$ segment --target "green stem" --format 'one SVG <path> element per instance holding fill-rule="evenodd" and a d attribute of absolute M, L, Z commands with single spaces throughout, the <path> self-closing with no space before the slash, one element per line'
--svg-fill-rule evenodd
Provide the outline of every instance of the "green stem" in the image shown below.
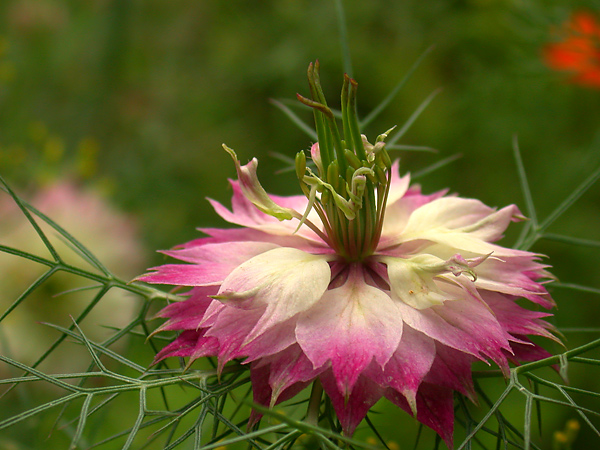
<path fill-rule="evenodd" d="M 516 374 L 525 373 L 538 368 L 550 366 L 554 364 L 560 363 L 562 357 L 568 360 L 584 352 L 600 347 L 600 338 L 584 345 L 555 356 L 522 365 L 513 369 Z"/>
<path fill-rule="evenodd" d="M 318 378 L 313 382 L 307 413 L 307 417 L 305 421 L 307 423 L 314 426 L 318 426 L 318 422 L 320 409 L 321 399 L 323 391 L 322 384 Z"/>

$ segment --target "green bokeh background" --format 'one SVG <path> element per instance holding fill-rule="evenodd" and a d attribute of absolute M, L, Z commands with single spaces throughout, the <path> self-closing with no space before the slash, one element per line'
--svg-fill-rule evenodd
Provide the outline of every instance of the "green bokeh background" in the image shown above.
<path fill-rule="evenodd" d="M 291 174 L 273 174 L 284 166 L 272 153 L 292 155 L 309 147 L 312 141 L 268 101 L 271 97 L 293 99 L 296 92 L 307 95 L 306 69 L 309 62 L 319 58 L 324 89 L 335 106 L 341 86 L 343 67 L 335 2 L 311 0 L 222 1 L 214 0 L 3 0 L 0 4 L 0 173 L 23 193 L 54 178 L 68 176 L 99 187 L 121 208 L 137 217 L 148 249 L 168 248 L 199 236 L 197 226 L 224 226 L 204 198 L 208 196 L 227 205 L 231 192 L 226 179 L 235 173 L 230 157 L 220 148 L 223 142 L 236 150 L 243 163 L 255 155 L 260 160 L 259 175 L 268 192 L 291 195 L 299 190 Z M 366 132 L 372 138 L 396 124 L 401 125 L 433 90 L 443 89 L 400 143 L 437 148 L 438 154 L 410 152 L 400 153 L 402 171 L 416 171 L 458 152 L 462 158 L 420 180 L 426 193 L 447 187 L 465 197 L 476 197 L 493 207 L 514 203 L 526 210 L 510 143 L 517 134 L 539 218 L 544 218 L 600 164 L 600 91 L 569 84 L 567 75 L 548 70 L 541 57 L 543 46 L 553 39 L 552 31 L 580 7 L 600 13 L 599 2 L 470 0 L 344 2 L 354 77 L 359 83 L 359 112 L 363 117 L 383 99 L 427 48 L 436 46 L 397 97 Z M 597 250 L 541 241 L 533 250 L 550 255 L 554 273 L 563 281 L 599 287 L 600 263 Z M 594 186 L 551 228 L 552 232 L 600 240 L 600 187 Z M 557 289 L 553 292 L 560 307 L 555 322 L 564 327 L 596 327 L 600 311 L 598 296 Z M 572 380 L 595 390 L 599 373 L 573 373 Z M 568 348 L 596 338 L 597 334 L 566 334 Z M 551 429 L 559 428 L 573 412 L 560 410 L 548 422 Z M 583 432 L 581 448 L 597 448 L 599 439 Z M 162 256 L 150 257 L 148 267 L 163 262 Z"/>

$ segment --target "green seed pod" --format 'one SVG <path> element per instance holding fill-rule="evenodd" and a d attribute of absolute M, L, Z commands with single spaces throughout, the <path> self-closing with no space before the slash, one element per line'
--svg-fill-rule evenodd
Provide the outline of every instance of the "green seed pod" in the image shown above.
<path fill-rule="evenodd" d="M 383 169 L 382 169 L 378 166 L 374 166 L 374 171 L 378 181 L 381 185 L 386 185 L 387 183 L 387 178 L 385 173 Z"/>
<path fill-rule="evenodd" d="M 301 151 L 296 154 L 295 161 L 295 166 L 296 174 L 299 180 L 303 179 L 306 173 L 306 156 L 304 152 L 305 151 Z"/>
<path fill-rule="evenodd" d="M 346 171 L 346 177 L 345 179 L 348 185 L 351 186 L 353 177 L 355 172 L 354 168 L 348 167 Z"/>
<path fill-rule="evenodd" d="M 384 148 L 383 148 L 380 153 L 382 156 L 383 162 L 386 168 L 389 169 L 392 167 L 392 161 L 386 149 Z"/>
<path fill-rule="evenodd" d="M 325 189 L 322 193 L 321 196 L 320 201 L 323 206 L 324 206 L 328 205 L 331 201 L 332 199 L 332 195 L 329 190 Z"/>
<path fill-rule="evenodd" d="M 355 169 L 355 170 L 358 169 L 363 166 L 363 165 L 356 155 L 351 151 L 347 149 L 345 151 L 345 157 L 349 165 Z"/>
<path fill-rule="evenodd" d="M 327 170 L 327 182 L 332 185 L 335 191 L 339 192 L 339 168 L 337 160 L 334 160 L 329 166 Z"/>
<path fill-rule="evenodd" d="M 387 152 L 384 147 L 376 154 L 375 161 L 375 165 L 379 167 L 384 170 L 391 168 L 391 160 Z"/>

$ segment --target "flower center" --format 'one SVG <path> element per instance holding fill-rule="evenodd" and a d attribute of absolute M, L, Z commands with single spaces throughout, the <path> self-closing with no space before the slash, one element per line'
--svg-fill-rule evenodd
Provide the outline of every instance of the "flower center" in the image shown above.
<path fill-rule="evenodd" d="M 298 99 L 304 104 L 313 108 L 318 140 L 311 150 L 312 165 L 307 165 L 307 157 L 303 150 L 296 155 L 296 171 L 302 190 L 309 200 L 309 204 L 300 224 L 304 223 L 309 213 L 313 208 L 321 218 L 329 243 L 339 256 L 350 262 L 363 260 L 374 253 L 381 235 L 387 198 L 391 180 L 391 160 L 385 148 L 385 140 L 390 130 L 378 136 L 374 144 L 369 143 L 366 137 L 360 133 L 360 126 L 356 112 L 356 101 L 357 83 L 345 75 L 341 98 L 342 133 L 340 133 L 334 113 L 327 105 L 319 80 L 318 62 L 309 65 L 308 76 L 312 100 L 298 95 Z"/>

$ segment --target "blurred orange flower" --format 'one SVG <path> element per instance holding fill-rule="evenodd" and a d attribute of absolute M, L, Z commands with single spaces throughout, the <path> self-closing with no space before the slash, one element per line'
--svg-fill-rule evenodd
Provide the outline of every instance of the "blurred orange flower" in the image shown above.
<path fill-rule="evenodd" d="M 572 77 L 568 80 L 573 83 L 589 87 L 600 88 L 600 20 L 592 13 L 581 11 L 573 14 L 568 21 L 564 23 L 558 33 L 558 40 L 547 45 L 544 49 L 544 58 L 548 66 L 553 69 L 572 73 Z"/>

